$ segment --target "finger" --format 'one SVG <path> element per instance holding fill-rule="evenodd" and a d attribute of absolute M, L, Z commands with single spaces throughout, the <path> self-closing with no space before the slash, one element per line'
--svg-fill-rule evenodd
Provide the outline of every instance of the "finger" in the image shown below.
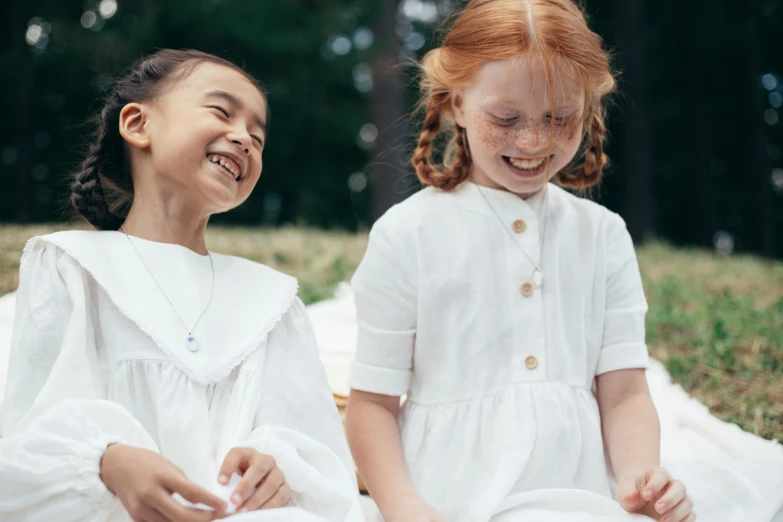
<path fill-rule="evenodd" d="M 648 479 L 643 491 L 642 495 L 645 500 L 651 500 L 659 495 L 663 489 L 671 480 L 670 475 L 662 468 L 658 467 L 653 470 Z"/>
<path fill-rule="evenodd" d="M 685 485 L 680 480 L 675 480 L 667 487 L 664 493 L 656 503 L 655 508 L 655 512 L 662 514 L 670 510 L 674 506 L 678 504 L 687 497 L 687 491 Z"/>
<path fill-rule="evenodd" d="M 257 452 L 249 448 L 233 448 L 226 456 L 222 464 L 219 472 L 218 481 L 225 486 L 229 481 L 233 473 L 237 472 L 241 469 L 246 469 L 252 456 Z"/>
<path fill-rule="evenodd" d="M 277 492 L 285 483 L 284 475 L 277 467 L 268 473 L 263 479 L 260 485 L 256 490 L 240 507 L 238 512 L 253 511 L 257 509 L 273 497 Z"/>
<path fill-rule="evenodd" d="M 235 489 L 231 497 L 231 502 L 239 507 L 246 501 L 267 475 L 274 469 L 276 469 L 276 461 L 270 456 L 257 453 L 251 459 L 250 464 L 239 483 Z"/>
<path fill-rule="evenodd" d="M 157 510 L 154 507 L 147 506 L 142 508 L 140 512 L 134 520 L 137 520 L 141 522 L 169 522 L 169 520 Z"/>
<path fill-rule="evenodd" d="M 696 513 L 692 512 L 681 522 L 695 522 L 697 519 Z"/>
<path fill-rule="evenodd" d="M 267 502 L 260 506 L 260 510 L 277 508 L 282 507 L 288 505 L 291 498 L 291 490 L 289 485 L 284 483 L 272 497 Z"/>
<path fill-rule="evenodd" d="M 225 512 L 228 506 L 226 502 L 195 483 L 184 477 L 173 476 L 168 478 L 164 485 L 170 493 L 178 493 L 185 499 L 194 504 L 203 504 L 213 508 L 217 513 L 221 514 Z"/>
<path fill-rule="evenodd" d="M 639 508 L 646 502 L 641 496 L 641 487 L 636 481 L 630 480 L 623 480 L 618 486 L 616 493 L 617 498 L 623 508 L 627 511 L 632 511 Z"/>
<path fill-rule="evenodd" d="M 693 504 L 690 498 L 686 498 L 669 511 L 664 514 L 662 521 L 669 522 L 681 522 L 693 512 Z"/>
<path fill-rule="evenodd" d="M 162 492 L 160 497 L 155 499 L 155 503 L 151 507 L 166 518 L 164 519 L 171 522 L 207 522 L 212 521 L 215 517 L 216 513 L 212 511 L 184 506 L 171 495 L 164 492 Z"/>

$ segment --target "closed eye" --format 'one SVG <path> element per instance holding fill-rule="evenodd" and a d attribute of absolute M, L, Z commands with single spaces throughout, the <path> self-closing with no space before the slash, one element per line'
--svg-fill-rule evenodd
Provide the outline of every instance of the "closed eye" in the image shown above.
<path fill-rule="evenodd" d="M 503 118 L 493 115 L 492 116 L 492 117 L 495 121 L 498 124 L 502 126 L 509 126 L 516 122 L 518 119 L 517 117 Z"/>
<path fill-rule="evenodd" d="M 571 119 L 573 115 L 561 116 L 554 116 L 550 114 L 546 114 L 546 120 L 549 122 L 554 122 L 555 125 L 564 125 L 568 123 Z"/>
<path fill-rule="evenodd" d="M 265 146 L 264 145 L 264 142 L 260 137 L 253 135 L 251 137 L 258 142 L 261 147 Z"/>
<path fill-rule="evenodd" d="M 215 109 L 222 113 L 226 118 L 230 117 L 229 113 L 226 110 L 219 106 L 212 106 L 209 108 Z"/>

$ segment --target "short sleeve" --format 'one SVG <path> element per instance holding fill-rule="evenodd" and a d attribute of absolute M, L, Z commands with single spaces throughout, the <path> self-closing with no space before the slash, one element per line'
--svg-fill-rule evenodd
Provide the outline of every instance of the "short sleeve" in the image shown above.
<path fill-rule="evenodd" d="M 623 220 L 617 214 L 610 214 L 606 227 L 606 292 L 605 315 L 601 350 L 598 361 L 596 375 L 623 369 L 645 368 L 650 364 L 645 338 L 645 317 L 648 307 L 644 293 L 641 276 L 632 240 Z"/>
<path fill-rule="evenodd" d="M 393 208 L 376 223 L 371 231 L 367 251 L 352 280 L 352 284 L 357 314 L 358 332 L 356 356 L 350 372 L 349 384 L 352 389 L 399 397 L 407 392 L 411 381 L 413 352 L 415 339 L 417 310 L 417 279 L 416 254 L 411 241 Z"/>

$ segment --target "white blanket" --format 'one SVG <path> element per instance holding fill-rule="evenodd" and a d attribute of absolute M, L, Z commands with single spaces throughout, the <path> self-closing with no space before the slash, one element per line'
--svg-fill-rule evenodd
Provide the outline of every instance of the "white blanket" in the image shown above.
<path fill-rule="evenodd" d="M 704 405 L 692 398 L 678 385 L 673 384 L 663 365 L 652 360 L 647 375 L 652 396 L 659 413 L 662 437 L 662 459 L 669 462 L 710 457 L 741 459 L 783 459 L 783 446 L 743 431 L 735 425 L 723 422 L 712 416 Z M 335 298 L 311 305 L 308 310 L 320 347 L 322 357 L 333 393 L 344 396 L 348 394 L 347 380 L 350 363 L 353 358 L 356 341 L 356 316 L 350 289 L 344 284 L 338 288 Z M 14 313 L 14 294 L 9 294 L 0 298 L 0 407 L 4 389 Z M 370 503 L 365 504 L 369 514 L 375 511 L 375 507 Z"/>

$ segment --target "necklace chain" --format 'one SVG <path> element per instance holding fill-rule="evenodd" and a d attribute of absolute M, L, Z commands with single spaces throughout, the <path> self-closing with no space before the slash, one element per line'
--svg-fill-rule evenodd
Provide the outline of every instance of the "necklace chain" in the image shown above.
<path fill-rule="evenodd" d="M 179 314 L 171 301 L 157 280 L 141 254 L 122 225 L 119 227 L 128 240 L 144 266 L 150 275 L 152 279 L 168 303 L 183 326 L 190 337 L 209 307 L 213 299 L 215 276 L 213 260 L 211 253 L 207 250 L 207 254 L 209 258 L 212 276 L 212 280 L 209 300 L 206 306 L 197 319 L 192 329 L 189 329 Z"/>
<path fill-rule="evenodd" d="M 479 185 L 474 183 L 475 186 L 486 203 L 501 224 L 504 231 L 508 234 L 512 241 L 539 273 L 543 275 L 543 272 L 539 266 L 528 254 L 517 241 L 515 237 L 507 230 L 503 220 L 488 199 Z M 544 220 L 544 224 L 541 236 L 542 249 L 545 237 L 548 219 L 547 220 L 546 212 L 548 209 L 548 187 L 544 187 L 544 200 L 545 207 L 542 213 Z"/>

